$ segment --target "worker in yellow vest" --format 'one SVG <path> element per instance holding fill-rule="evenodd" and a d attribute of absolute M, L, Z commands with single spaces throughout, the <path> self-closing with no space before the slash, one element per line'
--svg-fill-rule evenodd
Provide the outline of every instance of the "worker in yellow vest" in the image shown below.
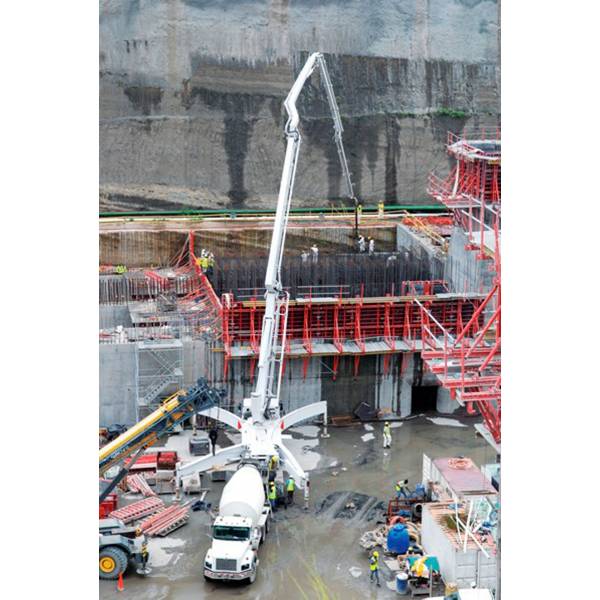
<path fill-rule="evenodd" d="M 208 257 L 204 252 L 200 259 L 200 265 L 203 273 L 206 273 L 208 269 L 208 263 L 209 265 Z"/>
<path fill-rule="evenodd" d="M 290 505 L 293 504 L 294 495 L 295 487 L 295 483 L 294 479 L 291 475 L 287 480 L 286 485 L 286 505 Z"/>
<path fill-rule="evenodd" d="M 378 559 L 379 555 L 378 551 L 374 551 L 371 556 L 369 561 L 370 567 L 370 582 L 376 581 L 378 587 L 381 587 L 379 576 L 379 568 Z"/>
<path fill-rule="evenodd" d="M 396 496 L 399 500 L 402 495 L 405 499 L 409 497 L 408 490 L 408 480 L 406 479 L 404 480 L 400 480 L 395 484 L 395 488 Z"/>
<path fill-rule="evenodd" d="M 391 440 L 392 442 L 391 433 L 391 428 L 390 423 L 386 421 L 383 428 L 383 448 L 391 448 Z"/>
<path fill-rule="evenodd" d="M 277 511 L 276 510 L 276 500 L 277 496 L 276 487 L 274 482 L 270 482 L 269 485 L 268 499 L 271 506 L 273 512 Z"/>

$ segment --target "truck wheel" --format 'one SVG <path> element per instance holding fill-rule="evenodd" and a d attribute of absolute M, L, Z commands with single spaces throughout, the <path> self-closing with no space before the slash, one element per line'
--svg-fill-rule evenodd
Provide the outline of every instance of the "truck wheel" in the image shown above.
<path fill-rule="evenodd" d="M 100 550 L 99 557 L 99 575 L 100 579 L 112 580 L 116 580 L 120 574 L 125 572 L 128 562 L 128 556 L 124 551 L 116 547 L 108 547 Z"/>
<path fill-rule="evenodd" d="M 246 583 L 249 585 L 253 584 L 256 580 L 257 576 L 257 570 L 255 569 L 251 575 L 246 579 Z"/>

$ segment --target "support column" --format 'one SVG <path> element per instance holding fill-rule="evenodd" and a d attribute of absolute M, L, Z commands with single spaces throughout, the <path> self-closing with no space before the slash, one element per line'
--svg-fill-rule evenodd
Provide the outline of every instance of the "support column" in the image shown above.
<path fill-rule="evenodd" d="M 414 353 L 413 353 L 403 355 L 402 369 L 400 385 L 400 403 L 400 416 L 405 417 L 410 415 L 412 410 L 412 391 L 414 371 Z"/>
<path fill-rule="evenodd" d="M 444 387 L 440 386 L 437 392 L 437 397 L 436 408 L 437 412 L 444 414 L 451 414 L 456 411 L 459 406 L 458 402 L 452 399 L 450 395 L 450 391 Z"/>

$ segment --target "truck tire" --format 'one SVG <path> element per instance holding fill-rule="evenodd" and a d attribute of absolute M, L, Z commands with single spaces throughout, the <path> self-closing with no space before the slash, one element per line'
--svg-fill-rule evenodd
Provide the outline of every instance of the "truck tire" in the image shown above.
<path fill-rule="evenodd" d="M 257 569 L 255 569 L 251 575 L 245 581 L 247 585 L 251 585 L 252 584 L 256 581 L 257 573 Z"/>
<path fill-rule="evenodd" d="M 116 580 L 120 574 L 125 572 L 128 564 L 128 555 L 121 549 L 114 546 L 107 546 L 109 547 L 102 548 L 99 553 L 99 575 L 100 579 L 111 580 Z"/>

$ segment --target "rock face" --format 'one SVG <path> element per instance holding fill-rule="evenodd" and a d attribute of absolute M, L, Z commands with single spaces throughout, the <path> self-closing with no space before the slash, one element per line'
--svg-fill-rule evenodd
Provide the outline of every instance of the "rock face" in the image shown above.
<path fill-rule="evenodd" d="M 417 203 L 427 200 L 426 181 L 430 169 L 447 170 L 449 164 L 443 148 L 447 130 L 461 131 L 465 127 L 494 127 L 499 123 L 498 6 L 496 0 L 158 0 L 100 0 L 100 204 L 102 210 L 150 210 L 187 207 L 270 208 L 275 205 L 284 153 L 282 101 L 310 52 L 324 51 L 344 123 L 344 140 L 358 197 L 367 203 Z M 294 206 L 339 204 L 344 190 L 325 96 L 316 71 L 299 99 L 303 140 L 294 195 Z"/>

